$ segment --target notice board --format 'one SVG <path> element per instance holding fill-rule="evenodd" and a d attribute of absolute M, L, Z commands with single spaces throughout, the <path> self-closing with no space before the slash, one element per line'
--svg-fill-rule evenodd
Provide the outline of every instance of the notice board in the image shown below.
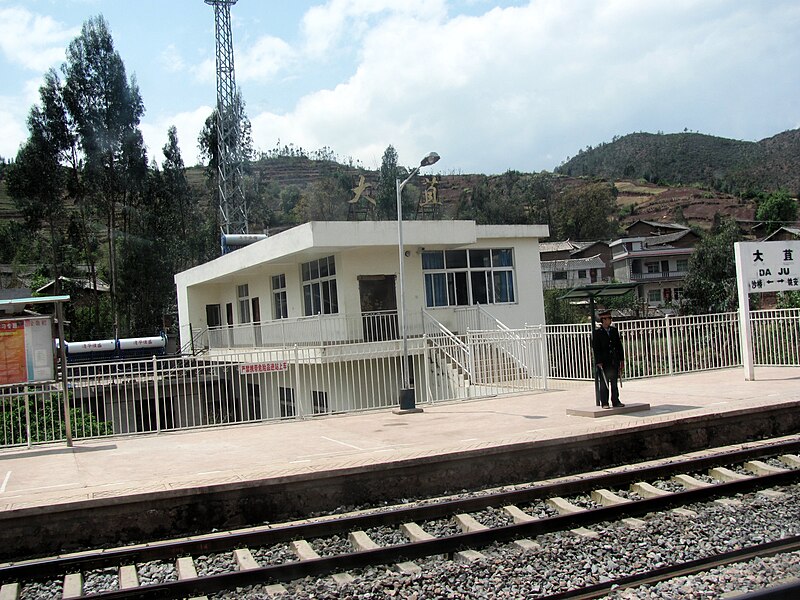
<path fill-rule="evenodd" d="M 52 335 L 52 319 L 48 317 L 38 317 L 34 318 L 20 318 L 0 320 L 0 385 L 20 384 L 53 380 L 55 376 L 54 365 L 54 347 Z"/>

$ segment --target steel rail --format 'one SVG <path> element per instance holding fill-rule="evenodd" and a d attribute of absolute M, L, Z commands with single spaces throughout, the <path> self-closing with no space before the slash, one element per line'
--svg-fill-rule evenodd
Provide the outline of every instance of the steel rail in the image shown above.
<path fill-rule="evenodd" d="M 94 593 L 90 596 L 99 600 L 130 598 L 170 598 L 209 593 L 263 583 L 285 582 L 310 576 L 317 576 L 382 564 L 387 564 L 438 555 L 450 555 L 462 549 L 483 547 L 498 542 L 503 542 L 615 520 L 624 517 L 641 515 L 675 506 L 704 501 L 714 497 L 743 493 L 757 489 L 791 484 L 800 480 L 800 470 L 790 470 L 785 472 L 754 477 L 671 494 L 667 496 L 645 499 L 628 503 L 585 510 L 581 512 L 461 534 L 343 554 L 203 577 L 188 579 L 121 590 Z M 242 545 L 227 535 L 227 550 Z"/>
<path fill-rule="evenodd" d="M 242 546 L 270 545 L 302 538 L 322 537 L 362 529 L 435 519 L 463 512 L 473 512 L 490 507 L 533 502 L 547 497 L 573 495 L 600 488 L 619 487 L 637 479 L 652 480 L 665 478 L 679 473 L 700 471 L 709 467 L 740 462 L 764 456 L 800 451 L 800 438 L 780 443 L 675 460 L 671 462 L 537 485 L 525 488 L 407 507 L 393 508 L 372 513 L 344 516 L 316 521 L 221 533 L 209 534 L 136 546 L 104 550 L 96 554 L 84 552 L 64 556 L 11 562 L 0 566 L 0 580 L 19 579 L 57 574 L 72 569 L 96 569 L 117 564 L 121 561 L 142 562 L 175 558 L 182 555 L 195 555 L 228 550 L 235 544 Z M 675 494 L 702 493 L 692 490 Z"/>

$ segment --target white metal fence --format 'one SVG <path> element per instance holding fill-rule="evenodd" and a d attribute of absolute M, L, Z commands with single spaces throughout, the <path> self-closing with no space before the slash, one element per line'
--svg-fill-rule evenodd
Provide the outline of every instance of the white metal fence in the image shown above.
<path fill-rule="evenodd" d="M 379 339 L 357 343 L 303 344 L 243 351 L 229 350 L 195 356 L 67 366 L 71 432 L 75 439 L 286 419 L 298 419 L 397 406 L 401 377 L 401 341 L 387 334 Z M 440 324 L 426 318 L 426 335 L 407 340 L 417 402 L 424 404 L 546 389 L 553 380 L 592 380 L 591 338 L 589 325 L 560 325 L 511 330 L 483 316 L 474 322 L 486 328 L 455 335 Z M 737 313 L 619 322 L 618 326 L 626 351 L 626 377 L 642 378 L 741 365 Z M 1 447 L 7 447 L 64 440 L 65 430 L 60 382 L 0 388 Z M 800 365 L 800 308 L 752 312 L 754 358 L 758 366 Z"/>
<path fill-rule="evenodd" d="M 327 314 L 296 318 L 278 319 L 270 321 L 209 328 L 205 335 L 192 336 L 199 338 L 197 346 L 212 349 L 238 349 L 260 347 L 291 348 L 296 345 L 307 346 L 369 342 L 399 339 L 401 335 L 399 327 L 397 310 L 365 312 L 359 315 Z M 421 336 L 423 332 L 421 312 L 412 312 L 407 313 L 405 323 L 407 334 L 413 336 Z"/>

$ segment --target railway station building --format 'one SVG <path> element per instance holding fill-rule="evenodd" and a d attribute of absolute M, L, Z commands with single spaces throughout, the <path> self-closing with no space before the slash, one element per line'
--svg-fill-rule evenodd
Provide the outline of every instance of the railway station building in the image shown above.
<path fill-rule="evenodd" d="M 538 239 L 549 235 L 545 225 L 479 225 L 471 220 L 449 221 L 407 221 L 403 223 L 403 274 L 399 267 L 400 250 L 397 221 L 307 222 L 175 275 L 182 349 L 208 361 L 238 365 L 240 383 L 233 385 L 233 395 L 251 405 L 239 409 L 256 413 L 262 418 L 282 418 L 390 406 L 396 402 L 403 360 L 409 360 L 412 385 L 429 398 L 476 397 L 488 393 L 480 384 L 505 380 L 532 381 L 531 372 L 542 373 L 544 357 L 522 357 L 512 350 L 507 336 L 495 341 L 481 340 L 483 353 L 466 347 L 468 331 L 524 330 L 528 326 L 543 326 L 545 321 Z"/>

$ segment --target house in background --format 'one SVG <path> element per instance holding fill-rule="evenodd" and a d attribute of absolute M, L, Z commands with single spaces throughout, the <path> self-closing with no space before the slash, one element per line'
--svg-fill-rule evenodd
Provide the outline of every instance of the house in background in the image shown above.
<path fill-rule="evenodd" d="M 644 237 L 664 235 L 689 230 L 687 226 L 675 223 L 663 223 L 655 221 L 641 220 L 636 220 L 625 227 L 626 237 Z"/>
<path fill-rule="evenodd" d="M 659 308 L 672 303 L 679 303 L 682 293 L 683 283 L 689 268 L 689 260 L 699 239 L 698 235 L 688 228 L 681 228 L 672 233 L 640 237 L 626 237 L 611 242 L 612 260 L 615 281 L 624 283 L 633 282 L 640 284 L 637 290 L 637 296 L 645 301 L 650 308 Z"/>
<path fill-rule="evenodd" d="M 765 241 L 785 241 L 800 240 L 800 227 L 794 227 L 784 226 L 762 239 Z"/>
<path fill-rule="evenodd" d="M 569 289 L 579 286 L 602 281 L 602 275 L 605 265 L 599 254 L 588 258 L 573 258 L 542 261 L 541 265 L 543 289 Z"/>
<path fill-rule="evenodd" d="M 611 280 L 612 274 L 610 266 L 611 253 L 608 244 L 602 241 L 586 242 L 576 242 L 568 240 L 555 242 L 544 242 L 540 244 L 540 255 L 542 274 L 542 281 L 544 289 L 551 289 L 572 288 L 579 285 Z"/>

